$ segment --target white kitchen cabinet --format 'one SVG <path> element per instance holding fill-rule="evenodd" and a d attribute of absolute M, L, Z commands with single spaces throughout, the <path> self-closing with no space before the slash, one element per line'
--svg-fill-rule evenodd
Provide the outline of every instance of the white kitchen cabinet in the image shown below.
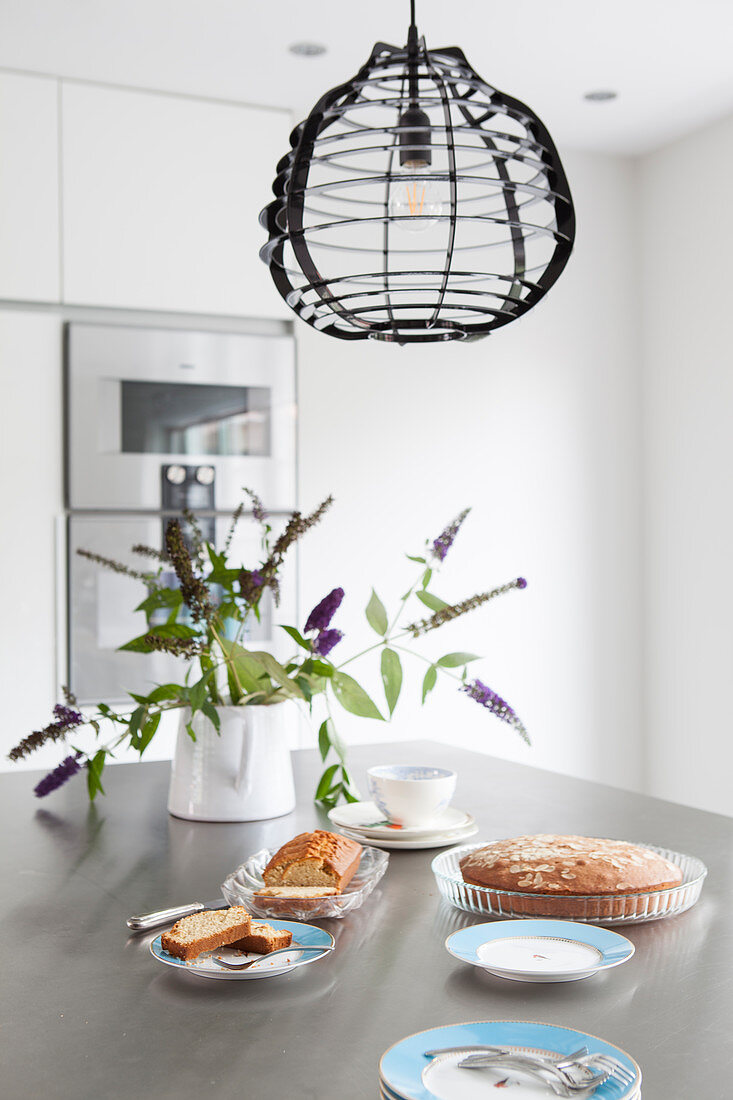
<path fill-rule="evenodd" d="M 267 235 L 258 222 L 259 211 L 270 199 L 276 164 L 287 148 L 291 119 L 288 112 L 196 100 L 191 98 L 62 82 L 64 301 L 72 304 L 280 318 L 291 316 L 257 254 Z"/>
<path fill-rule="evenodd" d="M 59 301 L 59 191 L 58 168 L 58 82 L 50 78 L 0 73 L 0 299 L 53 302 Z"/>

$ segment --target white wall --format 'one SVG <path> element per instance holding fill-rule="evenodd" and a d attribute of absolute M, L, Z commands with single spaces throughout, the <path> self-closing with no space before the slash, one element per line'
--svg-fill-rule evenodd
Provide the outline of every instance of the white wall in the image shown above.
<path fill-rule="evenodd" d="M 345 344 L 299 325 L 301 504 L 308 508 L 331 490 L 337 499 L 332 514 L 303 543 L 301 555 L 304 611 L 331 588 L 342 584 L 348 596 L 337 622 L 348 634 L 340 649 L 346 655 L 375 637 L 362 620 L 372 581 L 383 599 L 393 599 L 408 588 L 413 569 L 402 552 L 415 553 L 467 504 L 474 508 L 435 588 L 446 600 L 458 599 L 523 574 L 529 588 L 509 594 L 425 640 L 424 650 L 434 656 L 459 648 L 487 655 L 474 672 L 513 704 L 533 735 L 534 747 L 527 751 L 512 731 L 446 685 L 423 709 L 416 703 L 422 672 L 412 668 L 406 697 L 390 728 L 347 716 L 341 727 L 353 739 L 431 737 L 560 771 L 631 787 L 641 783 L 641 686 L 639 381 L 633 163 L 601 155 L 565 154 L 578 214 L 578 240 L 567 270 L 542 304 L 521 320 L 478 344 L 399 347 L 371 342 Z M 379 679 L 371 669 L 375 696 L 380 695 Z"/>
<path fill-rule="evenodd" d="M 733 253 L 733 218 L 729 185 L 733 169 L 733 116 L 642 159 L 640 180 L 644 318 L 644 484 L 646 745 L 645 784 L 650 793 L 729 814 L 733 813 L 733 728 L 730 705 L 730 686 L 733 664 L 733 514 L 730 485 L 733 462 L 733 359 L 730 330 L 730 258 Z"/>

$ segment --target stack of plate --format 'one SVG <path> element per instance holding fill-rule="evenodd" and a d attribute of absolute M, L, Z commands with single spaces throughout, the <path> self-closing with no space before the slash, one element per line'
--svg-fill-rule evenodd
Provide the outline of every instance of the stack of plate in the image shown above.
<path fill-rule="evenodd" d="M 464 1069 L 457 1065 L 475 1046 L 495 1046 L 558 1058 L 566 1056 L 585 1046 L 590 1054 L 604 1054 L 615 1060 L 619 1068 L 591 1093 L 592 1100 L 641 1100 L 641 1070 L 635 1061 L 621 1049 L 582 1031 L 547 1024 L 522 1021 L 483 1021 L 435 1028 L 408 1036 L 387 1050 L 379 1063 L 379 1094 L 382 1100 L 486 1100 L 488 1088 L 512 1087 L 511 1097 L 517 1100 L 547 1100 L 555 1095 L 550 1087 L 517 1070 L 504 1068 Z M 426 1054 L 451 1048 L 444 1053 Z"/>
<path fill-rule="evenodd" d="M 470 813 L 450 807 L 444 810 L 431 821 L 419 827 L 404 827 L 386 821 L 374 802 L 358 802 L 335 807 L 329 813 L 329 818 L 344 835 L 359 841 L 367 841 L 370 845 L 387 849 L 425 849 L 456 844 L 476 834 L 478 827 Z"/>

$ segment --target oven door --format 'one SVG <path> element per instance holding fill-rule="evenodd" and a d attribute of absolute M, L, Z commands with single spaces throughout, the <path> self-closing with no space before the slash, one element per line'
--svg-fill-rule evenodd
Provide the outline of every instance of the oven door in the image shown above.
<path fill-rule="evenodd" d="M 166 516 L 130 515 L 75 515 L 68 518 L 69 629 L 68 648 L 68 684 L 80 703 L 122 702 L 127 692 L 146 693 L 157 683 L 180 682 L 185 673 L 185 660 L 161 653 L 143 654 L 118 651 L 118 647 L 145 632 L 145 614 L 133 610 L 148 594 L 144 583 L 101 566 L 77 554 L 79 547 L 144 571 L 150 567 L 150 560 L 130 553 L 136 543 L 160 548 Z M 292 653 L 293 644 L 276 623 L 296 624 L 296 552 L 295 547 L 281 570 L 281 605 L 276 609 L 268 593 L 262 604 L 262 622 L 254 623 L 245 644 L 266 649 L 284 659 Z M 238 523 L 228 559 L 233 564 L 253 568 L 261 561 L 261 532 L 258 524 L 243 517 Z M 230 516 L 199 517 L 206 535 L 211 524 L 217 547 L 223 546 L 230 523 Z M 272 518 L 273 527 L 277 530 L 277 517 Z"/>
<path fill-rule="evenodd" d="M 291 510 L 295 503 L 295 358 L 293 338 L 284 336 L 257 336 L 80 324 L 72 323 L 66 327 L 67 497 L 71 510 L 162 510 L 167 506 L 161 496 L 162 472 L 171 466 L 207 470 L 214 511 L 234 510 L 242 497 L 242 485 L 253 489 L 271 511 Z"/>

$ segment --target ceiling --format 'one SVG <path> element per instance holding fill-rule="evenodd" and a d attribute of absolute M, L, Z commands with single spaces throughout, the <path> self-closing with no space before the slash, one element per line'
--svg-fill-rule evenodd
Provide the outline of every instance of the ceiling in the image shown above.
<path fill-rule="evenodd" d="M 733 111 L 733 2 L 726 0 L 584 0 L 524 0 L 511 6 L 492 0 L 417 0 L 418 25 L 429 46 L 461 45 L 475 70 L 498 88 L 528 103 L 548 126 L 558 146 L 634 155 L 653 149 Z M 324 91 L 350 77 L 366 59 L 375 40 L 404 43 L 409 7 L 407 0 L 317 0 L 281 0 L 276 4 L 252 0 L 0 0 L 0 67 L 287 108 L 302 118 Z M 316 41 L 328 47 L 325 55 L 313 58 L 294 57 L 287 47 L 298 40 Z M 617 100 L 590 104 L 582 96 L 596 89 L 615 89 Z"/>

